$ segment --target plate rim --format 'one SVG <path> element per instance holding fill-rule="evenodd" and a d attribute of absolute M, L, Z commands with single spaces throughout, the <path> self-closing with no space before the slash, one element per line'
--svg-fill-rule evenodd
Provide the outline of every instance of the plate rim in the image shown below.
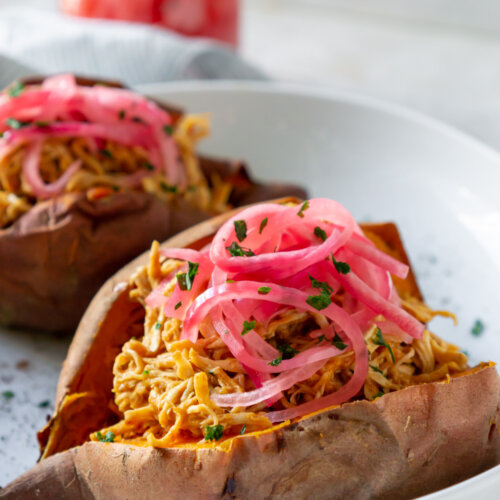
<path fill-rule="evenodd" d="M 274 94 L 332 100 L 370 109 L 370 110 L 385 113 L 414 123 L 438 133 L 443 134 L 454 140 L 467 144 L 500 165 L 500 151 L 478 138 L 454 125 L 412 107 L 362 93 L 342 89 L 321 84 L 272 81 L 242 80 L 219 79 L 221 80 L 193 80 L 145 83 L 132 87 L 138 92 L 153 97 L 158 94 L 179 92 L 193 94 L 204 92 L 210 93 L 235 92 L 245 92 L 266 95 Z"/>

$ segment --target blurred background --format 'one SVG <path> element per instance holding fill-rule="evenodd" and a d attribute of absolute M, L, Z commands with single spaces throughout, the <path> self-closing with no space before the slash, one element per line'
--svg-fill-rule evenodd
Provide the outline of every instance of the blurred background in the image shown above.
<path fill-rule="evenodd" d="M 129 17 L 159 23 L 158 4 L 173 4 L 172 12 L 167 13 L 168 23 L 181 31 L 222 37 L 236 45 L 238 54 L 252 66 L 243 68 L 232 60 L 214 65 L 217 69 L 181 71 L 155 74 L 146 69 L 132 78 L 110 63 L 110 59 L 120 57 L 120 53 L 102 54 L 102 61 L 94 65 L 101 74 L 104 61 L 116 78 L 128 79 L 131 84 L 148 83 L 153 79 L 166 80 L 198 77 L 269 78 L 284 81 L 313 83 L 381 98 L 417 109 L 448 122 L 500 149 L 500 64 L 500 3 L 490 1 L 450 0 L 267 0 L 168 0 L 61 0 L 0 0 L 0 52 L 30 67 L 41 58 L 30 46 L 26 25 L 39 31 L 46 24 L 42 16 L 38 23 L 33 11 L 23 11 L 23 22 L 19 23 L 11 15 L 13 5 L 17 9 L 27 7 L 46 12 L 57 11 L 60 4 L 69 12 L 114 16 L 117 10 Z M 206 2 L 226 11 L 222 18 L 198 16 Z M 37 35 L 57 38 L 61 30 L 55 29 Z M 51 61 L 42 61 L 37 69 L 52 71 Z M 162 65 L 162 54 L 156 54 L 149 64 Z M 86 57 L 83 47 L 72 56 L 76 59 Z M 58 37 L 64 45 L 71 36 L 66 32 Z M 126 31 L 122 30 L 115 37 L 117 44 Z M 165 51 L 164 60 L 172 60 L 172 53 Z M 67 71 L 73 69 L 66 59 Z M 189 8 L 183 12 L 182 6 L 187 4 Z M 213 24 L 219 22 L 214 31 Z"/>

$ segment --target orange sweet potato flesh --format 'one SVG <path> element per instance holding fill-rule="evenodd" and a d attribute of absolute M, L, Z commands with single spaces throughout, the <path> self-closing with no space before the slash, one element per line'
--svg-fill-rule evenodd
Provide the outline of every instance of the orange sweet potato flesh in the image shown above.
<path fill-rule="evenodd" d="M 53 331 L 73 331 L 92 298 L 106 279 L 132 259 L 148 248 L 153 240 L 163 241 L 184 229 L 213 216 L 213 213 L 197 210 L 181 199 L 177 199 L 168 204 L 151 194 L 141 192 L 115 193 L 109 198 L 89 201 L 84 194 L 65 194 L 50 200 L 39 202 L 11 226 L 0 230 L 0 296 L 0 324 L 11 326 Z M 209 180 L 214 173 L 234 187 L 229 202 L 236 207 L 259 201 L 290 195 L 304 197 L 306 192 L 297 186 L 273 183 L 258 183 L 251 179 L 243 162 L 200 156 L 200 165 Z M 181 111 L 169 105 L 163 105 L 177 119 Z M 78 84 L 91 85 L 96 81 L 77 77 Z M 24 83 L 38 83 L 41 79 L 34 77 Z M 119 86 L 118 82 L 106 82 L 107 85 Z"/>
<path fill-rule="evenodd" d="M 121 270 L 104 285 L 92 302 L 82 320 L 63 367 L 57 390 L 56 412 L 39 436 L 43 457 L 42 461 L 0 492 L 0 498 L 21 500 L 31 498 L 89 499 L 157 498 L 162 499 L 193 498 L 207 499 L 224 498 L 253 499 L 412 498 L 456 483 L 498 464 L 500 460 L 499 408 L 500 382 L 495 367 L 485 364 L 471 370 L 468 374 L 446 381 L 415 386 L 386 395 L 373 401 L 356 401 L 274 427 L 269 430 L 236 437 L 216 443 L 161 449 L 116 443 L 87 442 L 89 433 L 115 421 L 118 417 L 110 410 L 113 361 L 122 344 L 132 336 L 131 325 L 143 317 L 142 307 L 128 299 L 128 279 L 133 271 L 149 259 L 147 252 Z M 162 246 L 200 248 L 231 214 L 224 214 L 187 230 L 166 242 Z M 390 251 L 402 261 L 408 260 L 396 227 L 389 223 L 363 225 L 364 230 L 378 246 Z M 396 283 L 400 294 L 421 296 L 412 274 L 406 281 Z"/>

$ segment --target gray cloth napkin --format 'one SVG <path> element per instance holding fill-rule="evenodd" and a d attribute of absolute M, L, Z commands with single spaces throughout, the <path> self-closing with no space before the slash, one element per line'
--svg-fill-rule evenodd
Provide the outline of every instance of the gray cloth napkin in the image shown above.
<path fill-rule="evenodd" d="M 119 80 L 129 85 L 153 82 L 190 79 L 264 79 L 265 75 L 239 57 L 236 53 L 222 45 L 208 40 L 186 38 L 163 29 L 141 24 L 100 20 L 79 19 L 53 12 L 30 9 L 7 9 L 0 10 L 0 88 L 4 87 L 17 78 L 28 75 L 67 72 Z"/>

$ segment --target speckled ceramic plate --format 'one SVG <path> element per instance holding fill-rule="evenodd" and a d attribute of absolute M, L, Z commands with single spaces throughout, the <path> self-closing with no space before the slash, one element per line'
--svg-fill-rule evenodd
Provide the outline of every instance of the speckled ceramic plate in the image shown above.
<path fill-rule="evenodd" d="M 268 83 L 223 82 L 201 82 L 149 85 L 140 89 L 148 94 L 183 105 L 191 112 L 211 112 L 214 135 L 202 146 L 206 152 L 246 159 L 256 176 L 266 179 L 284 179 L 306 185 L 311 195 L 337 198 L 360 220 L 391 220 L 398 223 L 424 295 L 431 306 L 456 311 L 460 324 L 455 328 L 450 321 L 436 319 L 432 326 L 440 335 L 461 345 L 474 361 L 489 360 L 500 361 L 500 303 L 497 290 L 500 280 L 500 157 L 493 151 L 460 132 L 419 114 L 377 101 L 327 89 Z M 33 465 L 37 455 L 35 429 L 41 427 L 47 410 L 42 403 L 53 397 L 58 373 L 68 340 L 0 330 L 0 391 L 13 391 L 14 397 L 8 400 L 0 396 L 0 486 Z M 495 468 L 470 480 L 432 495 L 434 499 L 467 499 L 479 494 L 494 499 L 500 489 L 500 468 Z M 484 326 L 478 336 L 472 333 L 475 324 Z M 18 364 L 29 359 L 29 365 Z"/>

